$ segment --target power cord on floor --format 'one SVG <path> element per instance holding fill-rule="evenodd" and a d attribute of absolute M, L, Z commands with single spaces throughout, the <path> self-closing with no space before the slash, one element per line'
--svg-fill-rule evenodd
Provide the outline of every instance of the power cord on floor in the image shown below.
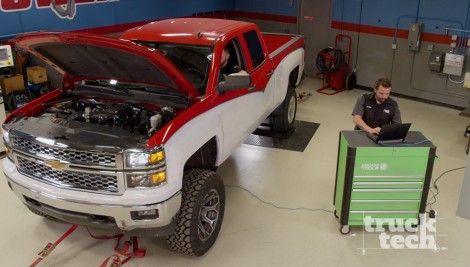
<path fill-rule="evenodd" d="M 462 169 L 464 169 L 467 167 L 459 167 L 457 168 L 451 169 L 444 172 L 435 179 L 432 179 L 431 185 L 429 189 L 429 192 L 432 193 L 432 196 L 429 200 L 427 204 L 430 208 L 430 209 L 429 213 L 431 217 L 435 212 L 432 208 L 432 205 L 436 203 L 437 202 L 437 198 L 436 198 L 439 193 L 439 190 L 437 184 L 438 180 L 440 179 L 446 174 L 450 172 L 455 171 Z M 436 192 L 433 191 L 436 190 Z"/>
<path fill-rule="evenodd" d="M 226 187 L 231 188 L 237 188 L 242 190 L 246 192 L 253 197 L 262 203 L 273 207 L 277 209 L 294 211 L 301 210 L 315 212 L 321 211 L 323 212 L 334 213 L 333 211 L 320 208 L 308 208 L 302 207 L 292 208 L 279 206 L 271 202 L 266 201 L 262 199 L 253 193 L 249 190 L 243 187 L 235 185 L 225 185 Z M 430 208 L 429 214 L 434 216 L 435 212 L 431 206 L 437 202 L 437 198 L 436 198 L 439 193 L 439 188 L 438 190 L 437 182 L 446 174 L 450 172 L 455 171 L 467 168 L 465 167 L 459 167 L 457 168 L 451 169 L 444 172 L 435 179 L 432 180 L 432 184 L 428 190 L 432 193 L 432 197 L 429 200 L 427 204 Z M 435 192 L 433 191 L 433 187 L 437 191 Z"/>
<path fill-rule="evenodd" d="M 324 212 L 333 213 L 333 211 L 328 210 L 321 208 L 314 208 L 316 209 L 302 207 L 294 208 L 285 207 L 279 206 L 273 203 L 262 200 L 262 199 L 247 189 L 240 186 L 234 185 L 225 185 L 226 187 L 231 188 L 237 188 L 242 190 L 246 192 L 256 199 L 262 203 L 273 207 L 277 209 L 294 211 L 301 210 L 315 212 L 321 211 Z"/>

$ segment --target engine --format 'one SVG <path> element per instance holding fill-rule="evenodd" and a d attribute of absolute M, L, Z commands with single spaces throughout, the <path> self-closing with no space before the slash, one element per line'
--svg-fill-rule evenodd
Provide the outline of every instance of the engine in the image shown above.
<path fill-rule="evenodd" d="M 170 107 L 152 109 L 148 107 L 122 102 L 106 102 L 93 99 L 81 99 L 77 100 L 73 100 L 57 103 L 45 110 L 45 112 L 55 114 L 52 122 L 64 125 L 71 121 L 77 121 L 112 127 L 119 127 L 133 133 L 138 133 L 149 137 L 175 117 L 177 116 Z"/>

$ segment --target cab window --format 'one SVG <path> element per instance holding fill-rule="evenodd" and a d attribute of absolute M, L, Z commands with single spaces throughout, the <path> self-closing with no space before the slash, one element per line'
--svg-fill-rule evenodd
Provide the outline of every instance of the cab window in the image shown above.
<path fill-rule="evenodd" d="M 245 33 L 244 34 L 244 38 L 250 53 L 251 61 L 254 70 L 256 68 L 263 63 L 265 59 L 263 50 L 258 36 L 256 31 L 252 30 Z"/>

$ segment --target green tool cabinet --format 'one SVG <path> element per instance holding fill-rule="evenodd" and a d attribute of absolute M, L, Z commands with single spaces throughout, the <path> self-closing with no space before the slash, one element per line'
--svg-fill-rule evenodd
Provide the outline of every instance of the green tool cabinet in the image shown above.
<path fill-rule="evenodd" d="M 404 143 L 397 144 L 379 145 L 370 140 L 364 131 L 340 131 L 334 197 L 335 215 L 341 223 L 340 232 L 346 235 L 350 230 L 350 226 L 364 226 L 364 218 L 368 216 L 375 218 L 407 219 L 412 218 L 419 220 L 419 214 L 425 212 L 427 197 L 430 184 L 436 148 L 422 133 L 415 131 L 409 131 Z"/>

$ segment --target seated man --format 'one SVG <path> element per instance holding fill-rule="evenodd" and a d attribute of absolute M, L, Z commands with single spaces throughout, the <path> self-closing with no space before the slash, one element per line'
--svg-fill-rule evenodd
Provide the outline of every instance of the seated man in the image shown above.
<path fill-rule="evenodd" d="M 391 82 L 385 78 L 381 78 L 374 83 L 374 92 L 361 95 L 358 98 L 352 113 L 353 117 L 353 121 L 356 125 L 355 129 L 358 130 L 360 129 L 368 133 L 375 134 L 379 134 L 383 124 L 401 123 L 401 115 L 400 110 L 396 101 L 389 97 L 391 90 Z"/>
<path fill-rule="evenodd" d="M 227 76 L 231 74 L 237 74 L 248 75 L 248 73 L 244 70 L 233 60 L 229 60 L 230 58 L 230 48 L 227 44 L 227 46 L 225 46 L 222 52 L 221 59 L 220 68 L 219 81 L 223 81 L 225 76 Z"/>

